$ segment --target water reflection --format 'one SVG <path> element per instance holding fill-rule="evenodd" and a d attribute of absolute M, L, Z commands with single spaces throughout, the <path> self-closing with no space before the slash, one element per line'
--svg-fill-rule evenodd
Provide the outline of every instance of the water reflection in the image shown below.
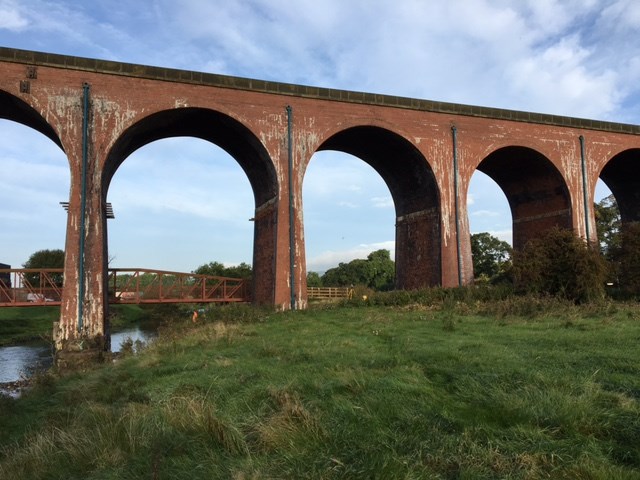
<path fill-rule="evenodd" d="M 52 365 L 52 351 L 50 346 L 46 344 L 39 343 L 23 345 L 0 347 L 0 383 L 15 382 L 29 377 L 38 371 L 44 370 L 48 368 Z M 147 342 L 156 336 L 154 332 L 143 330 L 138 327 L 137 328 L 126 330 L 112 334 L 112 352 L 116 353 L 120 351 L 124 342 L 129 338 L 135 343 L 138 341 Z"/>
<path fill-rule="evenodd" d="M 22 378 L 31 376 L 35 372 L 50 367 L 52 363 L 52 353 L 50 347 L 40 344 L 36 345 L 27 345 L 0 347 L 0 383 L 12 382 L 20 380 Z"/>

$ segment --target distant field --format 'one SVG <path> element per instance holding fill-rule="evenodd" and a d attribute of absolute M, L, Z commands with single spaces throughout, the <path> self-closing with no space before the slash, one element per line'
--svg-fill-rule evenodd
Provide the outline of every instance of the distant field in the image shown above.
<path fill-rule="evenodd" d="M 548 308 L 532 305 L 515 308 L 493 304 L 446 302 L 432 305 L 324 307 L 307 311 L 277 314 L 246 308 L 216 308 L 196 325 L 182 319 L 161 332 L 160 340 L 143 351 L 92 371 L 58 379 L 48 374 L 38 380 L 34 389 L 19 400 L 0 399 L 0 478 L 152 478 L 191 479 L 353 478 L 532 479 L 640 479 L 640 317 L 636 304 Z"/>
<path fill-rule="evenodd" d="M 36 306 L 34 307 L 6 307 L 0 308 L 0 346 L 43 340 L 50 341 L 53 329 L 53 322 L 58 321 L 60 316 L 60 306 Z M 137 305 L 116 305 L 111 307 L 113 318 L 113 328 L 121 328 L 135 323 L 146 317 L 148 312 Z"/>

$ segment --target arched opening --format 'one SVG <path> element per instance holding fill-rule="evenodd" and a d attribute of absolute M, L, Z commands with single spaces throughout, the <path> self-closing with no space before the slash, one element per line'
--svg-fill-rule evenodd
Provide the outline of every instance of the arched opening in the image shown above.
<path fill-rule="evenodd" d="M 637 273 L 640 266 L 638 262 L 640 223 L 640 180 L 637 169 L 640 161 L 640 149 L 629 149 L 618 154 L 608 161 L 600 173 L 595 192 L 595 207 L 596 233 L 601 250 L 610 267 L 610 276 L 608 284 L 612 288 L 611 293 L 623 293 L 627 295 L 637 295 L 640 290 Z"/>
<path fill-rule="evenodd" d="M 396 277 L 396 289 L 411 289 L 441 283 L 440 220 L 439 197 L 434 175 L 427 161 L 413 145 L 401 136 L 382 128 L 370 126 L 348 128 L 328 138 L 319 148 L 319 152 L 331 150 L 345 153 L 361 159 L 373 168 L 387 185 L 395 208 L 396 222 L 395 245 Z"/>
<path fill-rule="evenodd" d="M 109 266 L 113 268 L 144 268 L 182 272 L 189 272 L 209 262 L 219 262 L 228 267 L 242 263 L 252 264 L 253 224 L 248 220 L 254 216 L 253 195 L 246 176 L 235 160 L 219 147 L 200 139 L 184 137 L 157 140 L 142 147 L 132 153 L 118 169 L 111 182 L 108 198 L 114 209 L 115 218 L 109 222 Z"/>
<path fill-rule="evenodd" d="M 571 203 L 567 186 L 559 171 L 545 156 L 532 149 L 524 147 L 513 146 L 499 149 L 489 155 L 478 165 L 477 170 L 491 177 L 500 187 L 507 199 L 512 216 L 513 246 L 515 250 L 519 250 L 531 239 L 553 227 L 572 228 Z"/>
<path fill-rule="evenodd" d="M 254 220 L 253 251 L 253 299 L 258 303 L 272 303 L 274 283 L 273 258 L 275 237 L 274 233 L 278 187 L 274 167 L 264 147 L 248 128 L 231 118 L 218 112 L 200 108 L 186 108 L 156 113 L 130 127 L 118 140 L 110 152 L 106 162 L 103 189 L 104 200 L 115 172 L 132 153 L 140 149 L 142 157 L 155 154 L 154 146 L 148 145 L 158 140 L 180 137 L 191 137 L 216 145 L 239 164 L 251 187 L 255 209 L 249 218 L 245 213 L 240 221 L 248 223 L 250 217 Z M 184 205 L 193 205 L 193 201 L 188 192 L 176 192 L 176 197 Z M 197 183 L 208 176 L 196 170 L 185 175 L 192 178 L 192 183 Z M 228 179 L 218 178 L 213 184 L 200 187 L 200 192 L 209 188 L 215 196 L 215 182 L 227 182 Z M 198 235 L 198 232 L 180 231 L 179 236 Z M 203 147 L 204 143 L 191 143 L 191 147 L 197 150 Z M 180 167 L 176 160 L 168 158 L 164 162 Z M 164 153 L 166 140 L 162 141 L 163 146 L 157 147 Z M 209 145 L 209 152 L 218 150 Z M 209 256 L 211 252 L 203 252 L 204 257 Z M 215 252 L 215 245 L 208 249 Z"/>
<path fill-rule="evenodd" d="M 304 228 L 307 272 L 314 272 L 320 276 L 330 269 L 336 267 L 341 263 L 348 263 L 355 259 L 366 259 L 368 255 L 374 251 L 384 249 L 389 251 L 393 260 L 395 253 L 395 237 L 394 226 L 395 218 L 392 199 L 388 188 L 378 173 L 362 160 L 345 153 L 333 151 L 324 151 L 314 154 L 306 170 L 303 184 Z"/>
<path fill-rule="evenodd" d="M 513 239 L 513 222 L 508 200 L 498 184 L 491 177 L 476 169 L 470 181 L 467 196 L 467 207 L 471 239 L 471 250 L 474 268 L 474 279 L 479 280 L 497 280 L 503 271 L 510 257 L 509 252 Z"/>
<path fill-rule="evenodd" d="M 67 215 L 59 202 L 69 202 L 70 180 L 70 170 L 68 160 L 53 129 L 38 112 L 21 100 L 5 92 L 0 91 L 0 262 L 20 269 L 33 253 L 40 250 L 65 250 Z"/>
<path fill-rule="evenodd" d="M 620 213 L 622 223 L 635 222 L 640 221 L 640 176 L 638 173 L 638 165 L 640 165 L 640 149 L 631 149 L 620 153 L 615 156 L 605 165 L 600 174 L 600 179 L 612 193 L 616 200 Z"/>

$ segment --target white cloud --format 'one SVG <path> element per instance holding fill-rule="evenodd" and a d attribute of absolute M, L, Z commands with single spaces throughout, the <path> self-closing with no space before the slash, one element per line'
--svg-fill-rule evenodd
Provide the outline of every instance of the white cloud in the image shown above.
<path fill-rule="evenodd" d="M 512 88 L 527 97 L 532 106 L 536 105 L 538 111 L 568 112 L 572 115 L 587 117 L 607 117 L 617 104 L 618 98 L 615 87 L 617 80 L 615 72 L 610 69 L 599 72 L 589 71 L 586 66 L 587 60 L 592 53 L 581 46 L 577 36 L 571 36 L 563 39 L 547 48 L 514 63 L 509 71 Z"/>
<path fill-rule="evenodd" d="M 640 27 L 640 4 L 635 0 L 620 0 L 613 3 L 603 9 L 601 17 L 603 21 L 607 23 L 610 28 L 619 31 L 627 32 L 635 35 Z"/>
<path fill-rule="evenodd" d="M 507 229 L 505 230 L 499 230 L 489 231 L 490 234 L 496 237 L 501 240 L 505 241 L 512 245 L 512 239 L 513 233 L 511 229 Z"/>
<path fill-rule="evenodd" d="M 2 1 L 4 2 L 0 2 L 0 29 L 5 29 L 13 31 L 20 31 L 25 29 L 29 23 L 27 19 L 22 16 L 14 2 Z"/>
<path fill-rule="evenodd" d="M 502 214 L 500 212 L 489 210 L 477 210 L 470 212 L 470 215 L 477 217 L 498 217 Z"/>
<path fill-rule="evenodd" d="M 473 194 L 472 193 L 468 193 L 467 196 L 467 206 L 470 206 L 474 204 L 475 203 L 475 199 Z"/>
<path fill-rule="evenodd" d="M 375 208 L 393 208 L 394 204 L 393 200 L 391 196 L 386 196 L 384 197 L 372 197 L 371 199 L 372 203 Z"/>

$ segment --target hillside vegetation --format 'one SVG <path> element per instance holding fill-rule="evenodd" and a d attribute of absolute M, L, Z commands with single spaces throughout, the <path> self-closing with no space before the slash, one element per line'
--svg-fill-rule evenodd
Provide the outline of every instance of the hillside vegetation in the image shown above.
<path fill-rule="evenodd" d="M 171 319 L 156 342 L 111 364 L 60 378 L 53 373 L 42 375 L 21 399 L 0 398 L 0 478 L 166 479 L 379 478 L 493 479 L 497 478 L 640 479 L 640 312 L 635 304 L 604 303 L 583 305 L 531 296 L 482 299 L 482 290 L 465 289 L 458 291 L 399 292 L 303 311 L 276 314 L 246 307 L 212 308 L 196 325 L 184 317 Z"/>

